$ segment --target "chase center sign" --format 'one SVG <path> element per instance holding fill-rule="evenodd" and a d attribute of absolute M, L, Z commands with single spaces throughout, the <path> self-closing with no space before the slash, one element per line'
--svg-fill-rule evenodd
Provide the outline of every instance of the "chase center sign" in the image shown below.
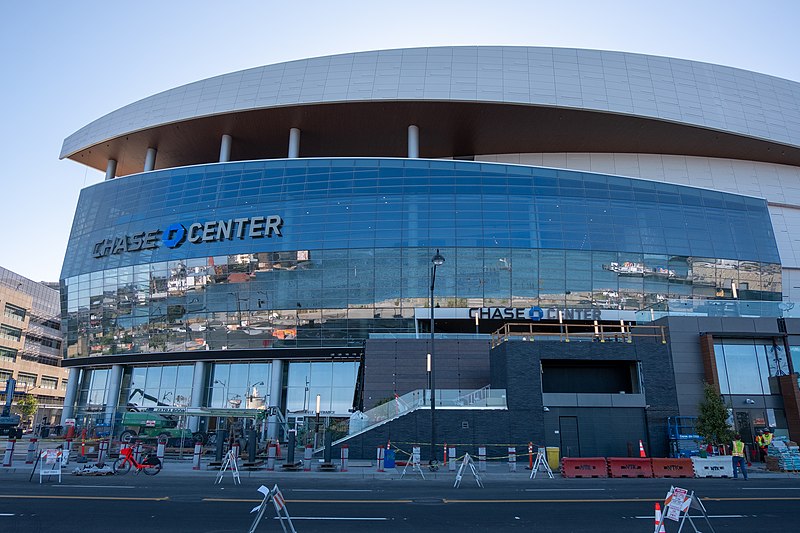
<path fill-rule="evenodd" d="M 469 318 L 475 318 L 476 317 L 481 320 L 527 320 L 537 321 L 544 320 L 558 320 L 560 311 L 562 320 L 601 320 L 601 310 L 597 308 L 555 308 L 557 307 L 543 308 L 534 306 L 529 308 L 513 308 L 495 307 L 473 308 L 469 308 Z"/>
<path fill-rule="evenodd" d="M 280 215 L 271 215 L 202 222 L 194 222 L 187 227 L 180 223 L 170 224 L 165 230 L 157 229 L 143 231 L 130 235 L 122 235 L 104 239 L 93 245 L 92 252 L 94 258 L 102 258 L 107 256 L 158 248 L 160 243 L 169 248 L 177 248 L 187 241 L 192 244 L 215 242 L 236 239 L 243 240 L 247 238 L 254 239 L 276 236 L 282 236 L 281 231 L 283 220 Z"/>

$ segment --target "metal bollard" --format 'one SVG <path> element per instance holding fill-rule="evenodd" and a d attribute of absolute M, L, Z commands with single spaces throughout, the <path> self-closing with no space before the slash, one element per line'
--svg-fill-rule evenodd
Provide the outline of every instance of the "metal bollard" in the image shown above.
<path fill-rule="evenodd" d="M 509 472 L 516 472 L 516 460 L 517 462 L 516 453 L 516 447 L 508 447 L 508 456 Z"/>
<path fill-rule="evenodd" d="M 108 441 L 104 439 L 101 439 L 98 444 L 98 457 L 96 462 L 97 466 L 101 467 L 104 465 L 104 461 L 106 453 L 106 448 L 108 444 Z"/>
<path fill-rule="evenodd" d="M 257 435 L 256 431 L 251 429 L 247 433 L 247 445 L 248 463 L 255 463 L 257 458 Z"/>
<path fill-rule="evenodd" d="M 384 472 L 384 449 L 382 446 L 378 446 L 377 449 L 377 472 Z"/>
<path fill-rule="evenodd" d="M 8 467 L 12 466 L 13 460 L 13 456 L 16 440 L 17 439 L 8 439 L 6 446 L 3 462 L 3 467 Z"/>
<path fill-rule="evenodd" d="M 456 448 L 451 446 L 448 450 L 449 455 L 448 468 L 449 471 L 456 471 Z"/>
<path fill-rule="evenodd" d="M 277 450 L 275 444 L 269 444 L 268 446 L 267 471 L 275 471 L 276 454 Z"/>
<path fill-rule="evenodd" d="M 294 430 L 290 430 L 288 435 L 287 454 L 287 465 L 294 465 L 295 459 L 296 435 Z"/>
<path fill-rule="evenodd" d="M 240 446 L 238 442 L 239 441 L 235 441 L 231 448 L 232 449 L 234 458 L 238 461 L 240 454 Z"/>
<path fill-rule="evenodd" d="M 478 449 L 479 463 L 479 472 L 486 472 L 486 447 L 481 445 Z"/>
<path fill-rule="evenodd" d="M 129 444 L 122 442 L 120 444 L 119 458 L 123 458 L 124 456 L 124 450 L 125 450 L 131 447 Z"/>
<path fill-rule="evenodd" d="M 163 465 L 165 454 L 166 443 L 160 441 L 157 446 L 157 457 L 162 464 L 163 467 Z"/>
<path fill-rule="evenodd" d="M 63 465 L 65 466 L 69 464 L 69 462 L 71 451 L 72 439 L 66 439 L 65 442 L 63 449 Z"/>
<path fill-rule="evenodd" d="M 309 472 L 307 471 L 311 471 L 311 463 L 313 451 L 312 445 L 307 445 L 305 449 L 303 464 L 304 462 L 303 470 Z"/>
<path fill-rule="evenodd" d="M 134 449 L 134 458 L 136 462 L 141 462 L 142 452 L 142 447 L 143 445 L 141 441 L 136 441 Z"/>
<path fill-rule="evenodd" d="M 349 445 L 343 445 L 340 449 L 341 461 L 341 467 L 340 471 L 344 472 L 348 471 L 349 453 Z"/>
<path fill-rule="evenodd" d="M 26 458 L 26 464 L 33 464 L 35 460 L 37 449 L 38 451 L 38 439 L 32 437 L 29 442 Z"/>
<path fill-rule="evenodd" d="M 200 464 L 202 448 L 202 443 L 198 441 L 195 444 L 193 458 L 193 463 L 192 470 L 200 470 Z"/>

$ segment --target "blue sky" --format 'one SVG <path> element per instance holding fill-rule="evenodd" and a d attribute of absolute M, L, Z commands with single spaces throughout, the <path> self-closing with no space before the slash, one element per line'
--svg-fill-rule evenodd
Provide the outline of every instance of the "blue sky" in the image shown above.
<path fill-rule="evenodd" d="M 0 241 L 0 265 L 37 281 L 58 279 L 78 194 L 82 188 L 102 180 L 103 174 L 58 157 L 63 139 L 92 120 L 129 103 L 173 87 L 226 72 L 293 59 L 364 50 L 439 45 L 514 45 L 592 48 L 662 55 L 728 65 L 800 81 L 800 39 L 796 24 L 800 17 L 800 2 L 792 1 L 589 1 L 415 1 L 307 1 L 301 2 L 170 0 L 122 2 L 72 0 L 6 3 L 0 23 L 0 101 L 2 116 L 0 146 L 3 219 Z"/>

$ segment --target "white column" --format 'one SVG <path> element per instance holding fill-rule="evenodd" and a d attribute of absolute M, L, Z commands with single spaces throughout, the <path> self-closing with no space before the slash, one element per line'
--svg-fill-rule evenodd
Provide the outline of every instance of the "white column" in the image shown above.
<path fill-rule="evenodd" d="M 106 403 L 105 422 L 109 423 L 113 423 L 116 409 L 119 402 L 120 389 L 122 377 L 123 367 L 122 365 L 113 365 L 111 369 L 110 378 L 107 392 Z"/>
<path fill-rule="evenodd" d="M 281 409 L 282 384 L 283 372 L 283 361 L 279 359 L 273 359 L 271 368 L 270 393 L 269 406 Z M 268 421 L 267 434 L 267 439 L 277 439 L 279 435 L 278 417 L 274 415 L 269 417 Z"/>
<path fill-rule="evenodd" d="M 300 135 L 301 131 L 297 128 L 291 128 L 289 137 L 288 158 L 299 158 L 300 144 Z"/>
<path fill-rule="evenodd" d="M 408 128 L 408 158 L 419 158 L 419 128 L 415 125 L 409 125 Z"/>
<path fill-rule="evenodd" d="M 63 407 L 60 424 L 63 426 L 65 425 L 65 420 L 69 418 L 74 418 L 74 406 L 76 399 L 79 383 L 80 369 L 76 367 L 70 367 L 67 388 L 65 395 Z"/>
<path fill-rule="evenodd" d="M 116 174 L 117 161 L 114 159 L 108 159 L 105 180 L 110 180 L 115 178 Z"/>
<path fill-rule="evenodd" d="M 190 407 L 198 408 L 203 406 L 205 394 L 205 378 L 207 363 L 199 361 L 196 361 L 194 367 L 193 382 Z M 188 428 L 193 432 L 197 432 L 199 428 L 200 417 L 189 417 L 188 422 Z"/>
<path fill-rule="evenodd" d="M 147 149 L 144 166 L 144 171 L 147 172 L 154 170 L 157 152 L 157 148 L 150 147 Z"/>
<path fill-rule="evenodd" d="M 224 134 L 221 140 L 220 151 L 219 162 L 226 162 L 230 161 L 231 148 L 232 144 L 232 139 L 231 135 Z"/>

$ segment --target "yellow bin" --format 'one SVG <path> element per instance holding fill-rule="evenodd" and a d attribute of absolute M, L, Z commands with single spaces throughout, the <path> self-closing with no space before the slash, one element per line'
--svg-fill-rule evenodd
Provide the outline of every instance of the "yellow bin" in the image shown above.
<path fill-rule="evenodd" d="M 546 455 L 548 463 L 551 469 L 556 470 L 560 468 L 560 452 L 558 447 L 546 447 Z"/>

